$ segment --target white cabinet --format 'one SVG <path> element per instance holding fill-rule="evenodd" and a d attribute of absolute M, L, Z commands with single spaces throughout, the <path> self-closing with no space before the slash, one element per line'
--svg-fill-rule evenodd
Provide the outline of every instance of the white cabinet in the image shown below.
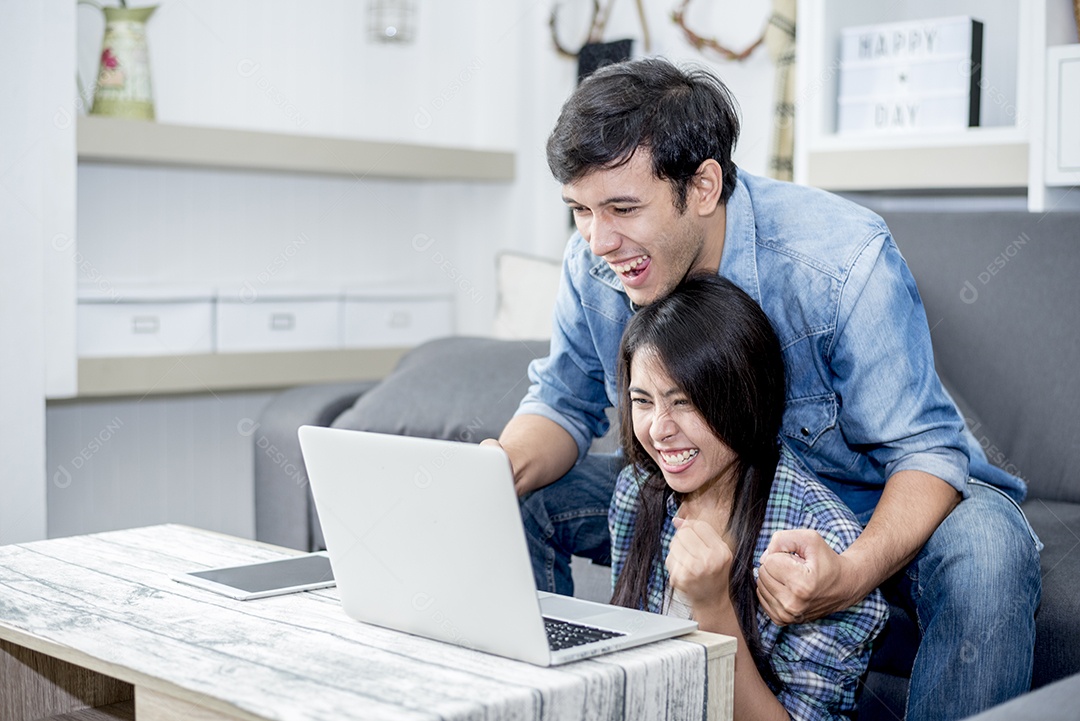
<path fill-rule="evenodd" d="M 795 182 L 838 191 L 944 190 L 949 191 L 1026 191 L 1028 208 L 1035 211 L 1054 205 L 1045 176 L 1046 46 L 1075 41 L 1076 27 L 1070 0 L 907 0 L 901 3 L 869 3 L 858 0 L 805 0 L 799 3 L 797 61 Z M 984 30 L 980 87 L 980 126 L 927 132 L 838 134 L 839 70 L 843 29 L 856 26 L 964 15 L 982 21 Z"/>
<path fill-rule="evenodd" d="M 1047 54 L 1047 87 L 1048 109 L 1047 115 L 1046 172 L 1047 184 L 1054 186 L 1074 186 L 1080 183 L 1080 45 L 1050 47 Z"/>

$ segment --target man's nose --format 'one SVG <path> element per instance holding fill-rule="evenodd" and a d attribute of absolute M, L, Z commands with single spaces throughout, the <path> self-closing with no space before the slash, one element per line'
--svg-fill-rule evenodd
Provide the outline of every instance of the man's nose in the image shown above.
<path fill-rule="evenodd" d="M 588 227 L 582 230 L 582 234 L 590 246 L 591 252 L 598 257 L 602 257 L 618 249 L 621 244 L 621 238 L 609 222 L 604 219 L 601 214 L 594 213 L 588 222 Z"/>

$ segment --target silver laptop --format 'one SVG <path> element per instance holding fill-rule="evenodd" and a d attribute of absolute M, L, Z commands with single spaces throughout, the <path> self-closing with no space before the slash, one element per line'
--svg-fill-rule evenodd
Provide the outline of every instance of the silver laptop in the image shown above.
<path fill-rule="evenodd" d="M 299 438 L 316 506 L 345 612 L 357 620 L 544 666 L 559 664 L 694 631 L 696 622 L 536 591 L 509 462 L 502 449 L 462 443 L 307 426 L 299 428 Z"/>

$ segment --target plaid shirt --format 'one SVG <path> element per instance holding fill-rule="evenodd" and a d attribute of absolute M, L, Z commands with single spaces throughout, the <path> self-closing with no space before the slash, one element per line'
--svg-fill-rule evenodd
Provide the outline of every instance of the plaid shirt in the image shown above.
<path fill-rule="evenodd" d="M 812 622 L 780 627 L 759 607 L 757 617 L 762 649 L 783 686 L 776 696 L 793 719 L 830 719 L 851 717 L 855 711 L 857 687 L 867 667 L 873 639 L 882 631 L 889 609 L 880 591 L 875 590 L 866 599 L 846 610 Z M 761 556 L 775 531 L 808 527 L 818 532 L 835 551 L 841 552 L 853 542 L 862 530 L 851 511 L 828 489 L 809 474 L 787 449 L 783 447 L 755 551 L 755 577 Z M 618 579 L 626 560 L 636 518 L 638 497 L 643 479 L 629 466 L 619 476 L 609 513 L 609 527 L 611 532 L 613 579 Z M 669 607 L 664 600 L 670 596 L 666 571 L 661 560 L 654 567 L 648 592 L 648 610 L 659 614 Z M 675 530 L 671 520 L 678 510 L 672 497 L 663 531 L 662 558 L 667 556 Z"/>

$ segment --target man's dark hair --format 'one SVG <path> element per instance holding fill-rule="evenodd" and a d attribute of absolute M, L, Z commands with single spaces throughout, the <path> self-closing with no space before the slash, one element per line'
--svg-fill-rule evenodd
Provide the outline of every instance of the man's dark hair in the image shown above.
<path fill-rule="evenodd" d="M 730 157 L 740 130 L 736 102 L 727 87 L 715 76 L 703 69 L 682 70 L 663 58 L 648 58 L 604 66 L 584 80 L 565 103 L 547 144 L 548 163 L 553 176 L 562 184 L 573 182 L 598 169 L 616 167 L 627 162 L 639 148 L 646 148 L 651 154 L 655 176 L 672 184 L 677 209 L 684 212 L 691 182 L 701 163 L 710 158 L 719 162 L 723 171 L 721 202 L 726 202 L 734 188 L 737 171 Z"/>

